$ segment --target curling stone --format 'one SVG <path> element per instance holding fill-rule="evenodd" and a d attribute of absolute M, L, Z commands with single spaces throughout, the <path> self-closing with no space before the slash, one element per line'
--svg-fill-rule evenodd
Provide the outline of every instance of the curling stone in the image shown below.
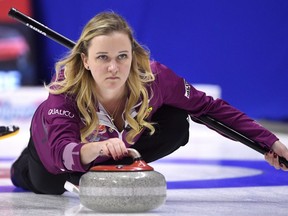
<path fill-rule="evenodd" d="M 95 166 L 91 168 L 89 172 L 85 173 L 80 179 L 79 189 L 80 201 L 82 205 L 90 209 L 100 212 L 120 213 L 145 212 L 157 208 L 166 202 L 166 181 L 164 176 L 160 173 L 156 171 L 144 161 L 141 159 L 141 155 L 134 149 L 128 148 L 128 156 L 133 157 L 133 163 L 130 165 L 113 165 Z"/>

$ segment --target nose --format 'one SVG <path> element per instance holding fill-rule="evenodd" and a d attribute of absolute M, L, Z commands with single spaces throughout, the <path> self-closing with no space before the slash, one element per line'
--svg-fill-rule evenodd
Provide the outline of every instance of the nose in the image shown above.
<path fill-rule="evenodd" d="M 109 65 L 108 68 L 108 72 L 112 73 L 114 76 L 118 71 L 118 67 L 116 62 L 112 60 Z"/>

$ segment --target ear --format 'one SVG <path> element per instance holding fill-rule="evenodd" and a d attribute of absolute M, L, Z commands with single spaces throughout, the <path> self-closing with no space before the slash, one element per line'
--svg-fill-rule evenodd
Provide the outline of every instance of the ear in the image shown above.
<path fill-rule="evenodd" d="M 88 70 L 89 70 L 88 59 L 88 57 L 83 53 L 81 53 L 81 57 L 84 67 Z"/>

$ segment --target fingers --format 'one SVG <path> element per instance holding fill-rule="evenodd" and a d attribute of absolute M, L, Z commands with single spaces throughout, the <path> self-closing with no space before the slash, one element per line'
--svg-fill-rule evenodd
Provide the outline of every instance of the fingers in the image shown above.
<path fill-rule="evenodd" d="M 281 168 L 279 163 L 278 156 L 277 154 L 272 151 L 268 151 L 270 152 L 265 154 L 265 159 L 270 165 L 275 167 L 275 168 L 279 170 Z"/>
<path fill-rule="evenodd" d="M 275 167 L 277 169 L 281 169 L 285 171 L 288 171 L 288 167 L 281 163 L 279 163 L 279 156 L 282 158 L 286 158 L 284 159 L 288 160 L 288 150 L 287 148 L 281 141 L 277 140 L 277 142 L 276 140 L 272 146 L 271 150 L 267 153 L 265 155 L 265 159 L 270 165 Z"/>
<path fill-rule="evenodd" d="M 121 159 L 128 154 L 127 148 L 122 140 L 118 138 L 112 138 L 105 141 L 101 142 L 101 147 L 99 152 L 99 156 L 104 156 L 102 155 L 111 156 L 114 160 L 118 160 Z"/>
<path fill-rule="evenodd" d="M 265 154 L 265 159 L 271 166 L 276 167 L 274 168 L 278 170 L 280 169 L 284 171 L 288 171 L 288 169 L 285 165 L 281 163 L 280 165 L 279 161 L 279 157 L 276 153 L 271 150 L 270 152 L 269 150 L 269 152 Z"/>

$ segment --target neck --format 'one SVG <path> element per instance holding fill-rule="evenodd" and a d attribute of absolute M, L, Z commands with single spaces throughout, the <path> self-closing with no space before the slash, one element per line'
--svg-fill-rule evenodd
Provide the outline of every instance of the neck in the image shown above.
<path fill-rule="evenodd" d="M 127 97 L 126 92 L 124 94 L 122 91 L 122 94 L 115 94 L 107 96 L 109 94 L 105 94 L 105 97 L 98 96 L 98 102 L 100 102 L 106 111 L 114 125 L 116 126 L 119 131 L 122 131 L 124 126 L 124 121 L 122 117 L 122 113 L 123 113 L 125 109 L 126 101 Z"/>
<path fill-rule="evenodd" d="M 97 99 L 102 105 L 106 105 L 113 104 L 121 102 L 125 97 L 126 99 L 126 89 L 124 86 L 124 88 L 119 90 L 119 89 L 115 91 L 110 91 L 108 90 L 97 93 L 96 92 Z"/>
<path fill-rule="evenodd" d="M 119 88 L 117 92 L 108 91 L 104 93 L 106 94 L 97 94 L 97 99 L 99 103 L 101 103 L 104 108 L 108 114 L 111 118 L 115 125 L 115 120 L 118 119 L 122 120 L 122 114 L 125 108 L 126 101 L 127 99 L 126 88 L 125 88 L 121 91 L 119 91 Z"/>

